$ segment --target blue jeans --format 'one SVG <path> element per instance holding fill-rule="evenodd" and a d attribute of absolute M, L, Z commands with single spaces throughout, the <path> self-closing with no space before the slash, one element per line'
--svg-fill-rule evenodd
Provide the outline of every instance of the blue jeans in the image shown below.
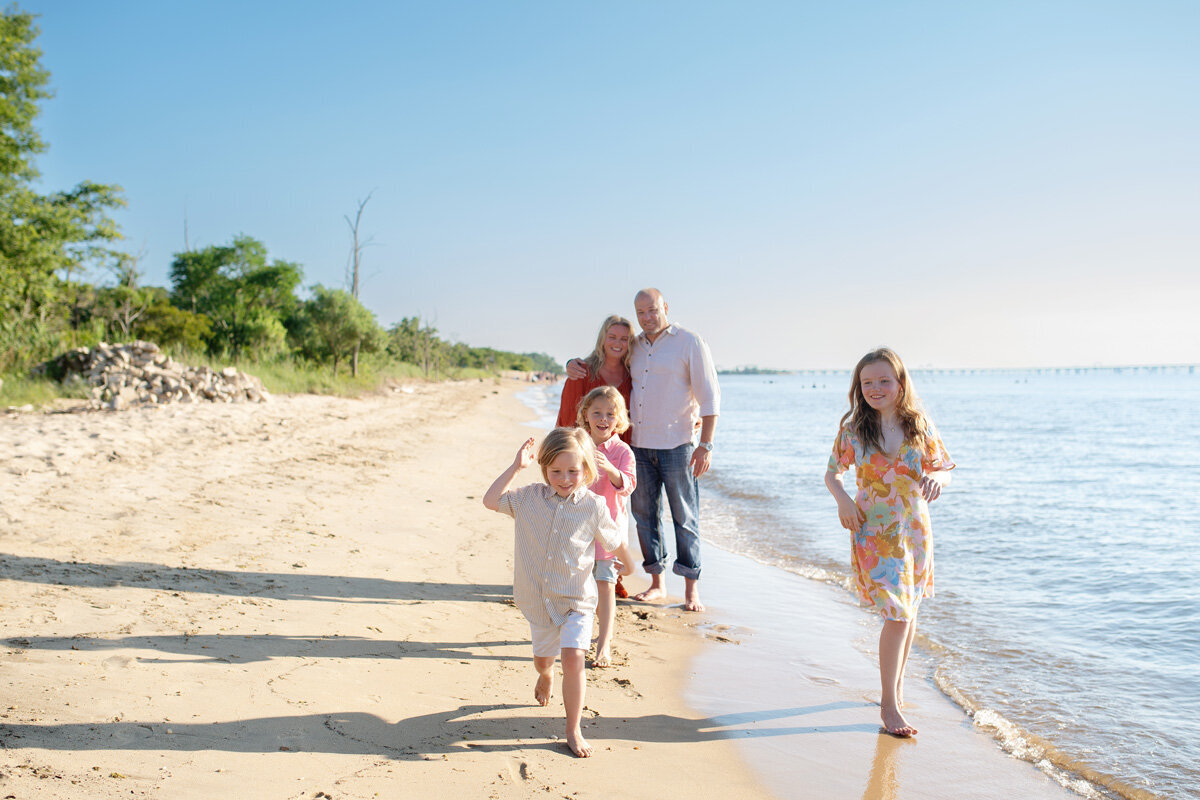
<path fill-rule="evenodd" d="M 664 572 L 667 553 L 661 526 L 661 498 L 665 489 L 675 532 L 676 558 L 671 571 L 690 580 L 700 578 L 699 503 L 698 481 L 692 474 L 690 462 L 694 447 L 688 442 L 676 448 L 663 450 L 634 447 L 637 483 L 631 497 L 631 508 L 644 558 L 643 567 L 646 573 L 654 575 Z"/>

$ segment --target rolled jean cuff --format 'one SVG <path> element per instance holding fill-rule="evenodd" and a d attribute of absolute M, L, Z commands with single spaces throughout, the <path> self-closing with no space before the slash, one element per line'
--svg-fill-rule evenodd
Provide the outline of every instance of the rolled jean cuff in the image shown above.
<path fill-rule="evenodd" d="M 642 568 L 644 573 L 651 575 L 659 575 L 665 573 L 665 566 L 663 562 L 655 562 L 657 563 L 647 564 L 643 563 Z"/>
<path fill-rule="evenodd" d="M 684 577 L 685 579 L 698 580 L 700 577 L 701 569 L 698 567 L 693 568 L 684 566 L 677 561 L 671 566 L 674 574 Z M 661 565 L 659 565 L 659 570 L 661 573 Z"/>

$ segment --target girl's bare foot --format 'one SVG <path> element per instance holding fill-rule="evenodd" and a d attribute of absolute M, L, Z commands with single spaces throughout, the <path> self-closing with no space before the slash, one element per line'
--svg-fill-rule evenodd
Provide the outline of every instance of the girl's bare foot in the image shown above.
<path fill-rule="evenodd" d="M 881 716 L 884 731 L 889 734 L 901 738 L 909 738 L 917 735 L 918 731 L 916 728 L 908 724 L 898 709 L 887 709 L 881 708 Z"/>
<path fill-rule="evenodd" d="M 598 668 L 606 668 L 611 666 L 611 654 L 610 650 L 607 646 L 598 650 L 593 662 L 593 667 Z"/>
<path fill-rule="evenodd" d="M 579 731 L 574 731 L 567 734 L 567 741 L 568 745 L 576 756 L 582 758 L 586 758 L 592 756 L 592 749 L 590 745 Z"/>
<path fill-rule="evenodd" d="M 553 674 L 548 672 L 540 674 L 535 685 L 534 696 L 539 705 L 546 706 L 552 697 L 552 688 Z"/>

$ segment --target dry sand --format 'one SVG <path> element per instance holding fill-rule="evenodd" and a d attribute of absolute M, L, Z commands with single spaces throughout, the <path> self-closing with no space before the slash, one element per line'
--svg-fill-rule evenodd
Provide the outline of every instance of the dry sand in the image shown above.
<path fill-rule="evenodd" d="M 521 424 L 533 416 L 515 397 L 516 385 L 475 382 L 426 386 L 357 400 L 305 396 L 277 398 L 269 404 L 176 406 L 111 413 L 22 414 L 0 417 L 0 686 L 0 798 L 154 797 L 159 798 L 526 798 L 769 797 L 731 743 L 680 699 L 690 657 L 702 641 L 678 609 L 621 605 L 615 668 L 590 671 L 585 731 L 598 752 L 589 760 L 574 759 L 561 741 L 562 706 L 534 706 L 527 626 L 511 602 L 511 520 L 482 508 L 481 494 L 531 429 Z"/>

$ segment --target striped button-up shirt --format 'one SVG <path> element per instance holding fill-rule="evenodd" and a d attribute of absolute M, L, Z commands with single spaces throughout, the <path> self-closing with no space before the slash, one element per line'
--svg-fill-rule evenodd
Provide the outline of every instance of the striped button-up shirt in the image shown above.
<path fill-rule="evenodd" d="M 630 413 L 632 425 L 632 446 L 651 449 L 672 449 L 691 441 L 702 416 L 719 415 L 720 394 L 716 371 L 707 345 L 697 334 L 672 323 L 651 343 L 644 333 L 638 334 L 632 346 L 630 369 L 633 383 Z"/>
<path fill-rule="evenodd" d="M 615 549 L 622 543 L 622 535 L 611 516 L 603 499 L 583 487 L 564 498 L 546 483 L 535 483 L 505 492 L 500 497 L 498 510 L 515 518 L 514 600 L 529 622 L 540 625 L 562 625 L 570 611 L 593 614 L 598 600 L 593 573 L 595 543 L 609 550 Z"/>

